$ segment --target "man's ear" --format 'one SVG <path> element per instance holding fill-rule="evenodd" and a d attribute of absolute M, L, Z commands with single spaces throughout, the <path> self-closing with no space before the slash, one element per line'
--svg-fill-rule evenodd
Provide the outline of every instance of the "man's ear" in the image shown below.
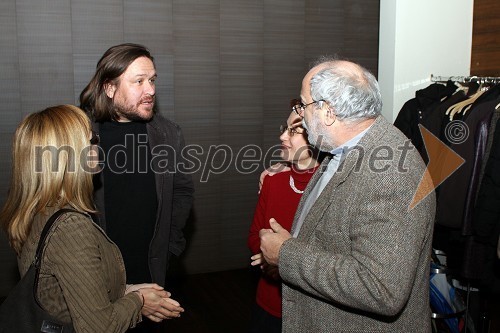
<path fill-rule="evenodd" d="M 113 98 L 116 90 L 116 85 L 110 82 L 109 82 L 104 85 L 104 89 L 106 93 L 107 96 L 111 99 Z"/>
<path fill-rule="evenodd" d="M 326 102 L 324 103 L 326 111 L 326 115 L 328 118 L 332 118 L 336 116 L 334 112 L 333 113 L 333 108 L 327 103 Z"/>
<path fill-rule="evenodd" d="M 334 112 L 334 108 L 333 108 L 327 103 L 323 103 L 327 106 L 325 107 L 326 111 L 325 125 L 330 126 L 334 124 L 337 118 L 335 113 Z"/>

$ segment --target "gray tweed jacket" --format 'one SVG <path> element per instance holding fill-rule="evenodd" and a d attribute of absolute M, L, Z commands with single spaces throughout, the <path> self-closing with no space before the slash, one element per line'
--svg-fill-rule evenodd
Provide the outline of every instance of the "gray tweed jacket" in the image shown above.
<path fill-rule="evenodd" d="M 279 269 L 283 282 L 283 332 L 289 333 L 320 332 L 412 332 L 425 333 L 430 332 L 429 280 L 430 256 L 435 208 L 434 191 L 410 210 L 410 204 L 424 173 L 425 166 L 419 154 L 406 137 L 380 115 L 357 146 L 348 154 L 307 215 L 297 238 L 288 239 L 281 248 L 279 258 Z M 305 191 L 296 214 L 293 229 L 301 212 L 305 200 L 322 173 L 316 172 Z"/>

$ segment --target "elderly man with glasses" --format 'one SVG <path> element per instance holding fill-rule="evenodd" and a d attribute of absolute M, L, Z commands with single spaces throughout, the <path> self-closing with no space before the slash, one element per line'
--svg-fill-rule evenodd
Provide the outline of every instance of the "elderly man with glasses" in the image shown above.
<path fill-rule="evenodd" d="M 254 257 L 254 265 L 264 262 L 278 267 L 283 284 L 283 331 L 288 333 L 317 332 L 431 332 L 431 314 L 429 302 L 429 269 L 435 206 L 434 192 L 416 201 L 424 178 L 425 165 L 416 149 L 409 143 L 407 138 L 381 115 L 382 104 L 378 84 L 372 74 L 362 67 L 351 62 L 326 58 L 317 63 L 303 79 L 300 100 L 292 101 L 292 107 L 303 119 L 303 126 L 307 129 L 309 142 L 321 150 L 331 153 L 333 157 L 322 164 L 309 183 L 302 197 L 290 232 L 281 227 L 279 220 L 270 222 L 271 228 L 259 231 L 263 259 Z"/>

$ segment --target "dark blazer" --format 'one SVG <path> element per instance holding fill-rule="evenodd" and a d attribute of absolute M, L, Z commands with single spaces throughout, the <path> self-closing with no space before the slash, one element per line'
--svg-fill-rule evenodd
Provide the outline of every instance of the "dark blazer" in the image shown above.
<path fill-rule="evenodd" d="M 181 152 L 185 145 L 181 129 L 178 125 L 156 113 L 151 121 L 146 124 L 150 147 L 153 157 L 161 155 L 161 163 L 154 163 L 155 171 L 155 179 L 158 202 L 158 210 L 154 235 L 150 244 L 149 255 L 149 266 L 152 277 L 152 281 L 160 285 L 164 286 L 169 259 L 171 254 L 179 256 L 185 248 L 186 242 L 182 231 L 189 216 L 193 201 L 194 186 L 190 175 L 179 170 L 179 166 L 186 166 L 185 160 Z M 105 180 L 102 173 L 98 173 L 94 180 L 95 200 L 99 216 L 99 223 L 104 230 L 106 229 L 104 194 Z M 94 130 L 99 134 L 99 123 L 94 123 Z M 155 160 L 159 162 L 160 158 Z"/>
<path fill-rule="evenodd" d="M 413 145 L 406 145 L 409 149 L 403 148 L 409 139 L 380 115 L 358 144 L 359 149 L 354 149 L 348 154 L 307 215 L 297 237 L 284 242 L 279 255 L 279 269 L 283 282 L 283 331 L 288 333 L 319 332 L 415 332 L 424 333 L 431 332 L 429 296 L 429 275 L 432 235 L 435 210 L 435 196 L 433 191 L 410 210 L 410 204 L 424 174 L 425 166 L 419 154 Z M 305 201 L 320 176 L 320 172 L 316 172 L 305 191 L 295 217 L 294 228 Z"/>

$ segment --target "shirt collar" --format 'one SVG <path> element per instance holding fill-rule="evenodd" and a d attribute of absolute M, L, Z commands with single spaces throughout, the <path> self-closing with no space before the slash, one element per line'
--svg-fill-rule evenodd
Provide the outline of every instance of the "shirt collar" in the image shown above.
<path fill-rule="evenodd" d="M 343 155 L 355 146 L 356 146 L 361 139 L 371 127 L 373 124 L 367 128 L 345 143 L 343 145 L 336 148 L 329 152 L 333 155 Z"/>

